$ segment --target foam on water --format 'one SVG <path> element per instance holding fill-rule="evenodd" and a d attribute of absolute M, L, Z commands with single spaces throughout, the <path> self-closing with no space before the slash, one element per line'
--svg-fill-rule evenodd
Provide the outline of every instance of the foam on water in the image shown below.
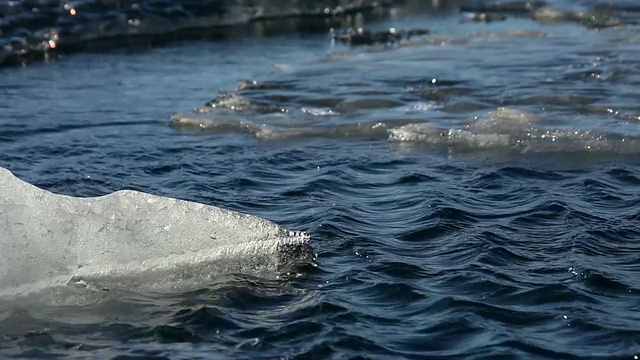
<path fill-rule="evenodd" d="M 79 198 L 51 193 L 20 180 L 8 170 L 0 168 L 0 251 L 3 255 L 0 259 L 0 295 L 14 295 L 53 286 L 60 286 L 68 283 L 93 289 L 108 289 L 114 287 L 129 289 L 167 290 L 182 289 L 200 285 L 220 273 L 276 270 L 280 261 L 279 253 L 285 246 L 306 244 L 309 235 L 286 230 L 276 224 L 264 219 L 203 204 L 127 190 L 92 198 Z"/>

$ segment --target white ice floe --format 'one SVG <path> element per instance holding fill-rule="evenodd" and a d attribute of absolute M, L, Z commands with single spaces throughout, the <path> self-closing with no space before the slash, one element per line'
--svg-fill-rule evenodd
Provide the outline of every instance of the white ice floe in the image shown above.
<path fill-rule="evenodd" d="M 0 168 L 0 295 L 13 295 L 40 289 L 44 287 L 70 285 L 100 289 L 113 287 L 131 289 L 170 290 L 197 286 L 222 273 L 251 271 L 275 270 L 279 262 L 279 253 L 283 246 L 306 244 L 309 235 L 289 231 L 270 221 L 257 217 L 198 203 L 127 190 L 119 191 L 101 197 L 81 198 L 57 194 L 41 189 L 19 179 L 8 170 Z"/>

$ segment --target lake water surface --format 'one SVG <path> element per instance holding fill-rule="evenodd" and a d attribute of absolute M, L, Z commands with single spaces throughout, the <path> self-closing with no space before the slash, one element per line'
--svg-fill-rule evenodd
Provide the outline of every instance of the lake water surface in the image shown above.
<path fill-rule="evenodd" d="M 509 11 L 504 21 L 468 23 L 454 5 L 449 11 L 406 14 L 367 24 L 367 30 L 429 28 L 430 34 L 387 46 L 350 47 L 332 42 L 328 32 L 297 32 L 264 37 L 246 36 L 228 41 L 184 41 L 158 47 L 71 54 L 52 61 L 0 69 L 0 164 L 28 182 L 53 192 L 81 197 L 102 195 L 126 188 L 205 203 L 259 216 L 293 230 L 309 233 L 317 265 L 300 268 L 294 276 L 271 277 L 240 273 L 221 274 L 189 291 L 162 293 L 113 289 L 84 303 L 3 299 L 0 311 L 0 355 L 7 358 L 194 359 L 228 358 L 263 359 L 637 359 L 640 354 L 640 70 L 640 10 L 630 2 L 619 2 L 613 14 L 622 21 L 619 26 L 595 28 L 576 21 L 538 21 Z M 554 2 L 562 9 L 602 9 L 608 2 Z"/>

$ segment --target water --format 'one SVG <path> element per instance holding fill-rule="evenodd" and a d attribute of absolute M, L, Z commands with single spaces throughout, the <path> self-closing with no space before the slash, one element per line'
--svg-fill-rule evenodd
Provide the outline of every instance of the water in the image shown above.
<path fill-rule="evenodd" d="M 547 24 L 507 13 L 507 20 L 488 23 L 462 22 L 456 10 L 399 17 L 369 24 L 370 29 L 430 27 L 433 34 L 391 47 L 350 48 L 329 42 L 328 33 L 280 35 L 266 38 L 246 37 L 227 42 L 177 42 L 161 47 L 64 56 L 57 61 L 0 69 L 1 165 L 32 184 L 57 193 L 81 197 L 103 195 L 125 188 L 210 204 L 259 216 L 289 229 L 309 233 L 318 264 L 278 278 L 243 273 L 220 274 L 192 289 L 170 293 L 115 288 L 94 294 L 78 288 L 46 299 L 3 300 L 0 310 L 0 352 L 4 358 L 185 358 L 568 359 L 633 359 L 640 355 L 639 302 L 640 109 L 637 104 L 640 67 L 638 12 L 617 12 L 626 25 L 596 30 L 570 20 Z M 576 4 L 558 2 L 558 6 L 596 8 L 595 1 Z M 205 105 L 218 97 L 216 108 Z"/>

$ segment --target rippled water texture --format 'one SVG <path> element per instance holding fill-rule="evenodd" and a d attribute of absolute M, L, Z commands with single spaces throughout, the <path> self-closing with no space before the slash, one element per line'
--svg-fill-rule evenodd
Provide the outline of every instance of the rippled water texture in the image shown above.
<path fill-rule="evenodd" d="M 224 42 L 181 42 L 153 48 L 67 55 L 55 61 L 0 69 L 0 164 L 24 180 L 52 192 L 80 197 L 102 195 L 126 188 L 218 206 L 262 217 L 290 230 L 308 233 L 318 263 L 271 277 L 241 272 L 221 273 L 188 290 L 166 293 L 114 287 L 105 292 L 76 288 L 46 293 L 48 298 L 2 298 L 0 305 L 0 355 L 8 357 L 207 359 L 211 358 L 382 359 L 634 359 L 640 356 L 640 106 L 640 32 L 637 25 L 640 9 L 631 1 L 559 1 L 549 5 L 536 2 L 455 2 L 398 9 L 379 22 L 365 22 L 365 30 L 398 33 L 427 28 L 430 32 L 396 42 L 358 46 L 331 41 L 330 32 L 240 38 Z"/>

